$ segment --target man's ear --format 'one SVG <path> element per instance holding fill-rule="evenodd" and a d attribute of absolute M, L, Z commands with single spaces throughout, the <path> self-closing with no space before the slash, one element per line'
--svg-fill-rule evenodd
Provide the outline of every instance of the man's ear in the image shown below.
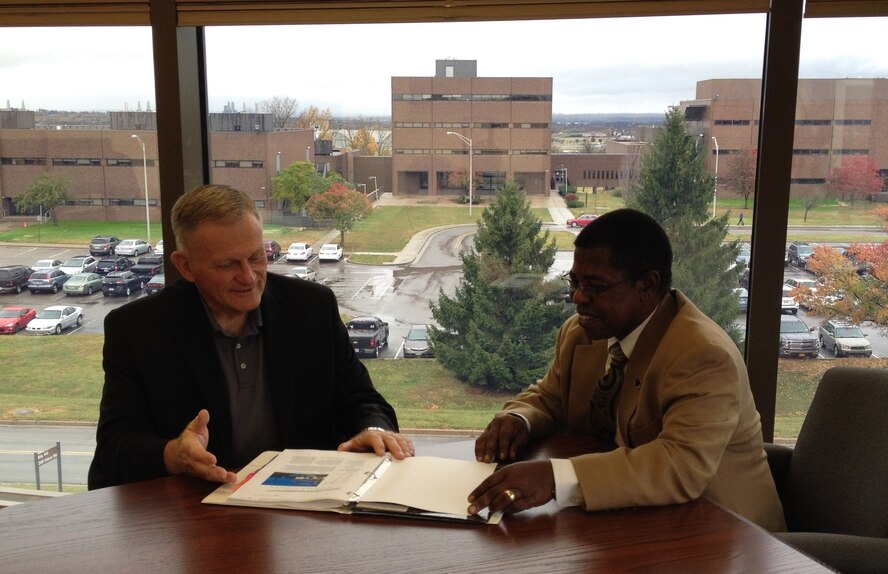
<path fill-rule="evenodd" d="M 191 262 L 186 254 L 179 250 L 175 250 L 170 256 L 171 261 L 184 279 L 190 282 L 194 282 L 194 276 L 191 269 Z"/>
<path fill-rule="evenodd" d="M 642 285 L 645 292 L 653 293 L 655 294 L 659 293 L 660 285 L 660 277 L 659 272 L 653 269 L 648 269 L 640 276 L 638 280 Z"/>

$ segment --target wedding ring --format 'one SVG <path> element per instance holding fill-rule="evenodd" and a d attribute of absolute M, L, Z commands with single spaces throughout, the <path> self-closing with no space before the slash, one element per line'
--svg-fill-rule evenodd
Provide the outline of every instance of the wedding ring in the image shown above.
<path fill-rule="evenodd" d="M 510 489 L 507 489 L 502 492 L 510 499 L 510 502 L 514 502 L 516 500 L 516 496 L 514 492 Z"/>

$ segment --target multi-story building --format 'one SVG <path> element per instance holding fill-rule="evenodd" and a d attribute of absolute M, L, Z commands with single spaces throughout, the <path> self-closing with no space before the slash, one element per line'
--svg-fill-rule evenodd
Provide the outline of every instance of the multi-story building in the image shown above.
<path fill-rule="evenodd" d="M 790 194 L 798 196 L 825 196 L 830 175 L 846 156 L 867 154 L 874 160 L 884 178 L 888 178 L 888 79 L 878 78 L 858 79 L 799 79 L 796 108 L 791 187 Z M 697 82 L 696 99 L 681 102 L 689 123 L 689 133 L 701 137 L 701 143 L 707 146 L 709 169 L 715 170 L 717 153 L 722 162 L 722 174 L 730 157 L 757 147 L 762 84 L 760 79 L 710 79 Z"/>
<path fill-rule="evenodd" d="M 479 194 L 492 193 L 506 181 L 515 181 L 532 194 L 548 193 L 551 167 L 549 153 L 551 142 L 552 104 L 552 78 L 478 77 L 476 60 L 437 60 L 435 77 L 392 77 L 392 164 L 393 194 L 463 195 L 466 189 L 454 184 L 454 173 L 468 174 L 470 162 L 474 178 L 474 191 Z"/>

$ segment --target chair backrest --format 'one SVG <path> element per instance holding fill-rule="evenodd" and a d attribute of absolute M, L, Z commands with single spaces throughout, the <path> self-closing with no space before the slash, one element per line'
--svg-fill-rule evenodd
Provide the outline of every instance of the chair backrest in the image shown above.
<path fill-rule="evenodd" d="M 888 538 L 888 369 L 873 369 L 857 367 L 834 367 L 824 373 L 798 437 L 784 486 L 784 510 L 789 531 L 824 532 Z"/>

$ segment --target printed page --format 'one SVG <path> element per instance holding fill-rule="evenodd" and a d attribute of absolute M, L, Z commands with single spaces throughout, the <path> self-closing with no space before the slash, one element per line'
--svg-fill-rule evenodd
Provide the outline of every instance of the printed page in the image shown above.
<path fill-rule="evenodd" d="M 246 481 L 238 485 L 227 501 L 234 504 L 255 503 L 280 507 L 331 509 L 347 504 L 367 480 L 387 458 L 378 456 L 373 453 L 354 453 L 314 450 L 283 450 L 273 461 L 262 468 Z"/>
<path fill-rule="evenodd" d="M 485 478 L 494 472 L 497 464 L 433 457 L 414 457 L 401 460 L 393 460 L 390 468 L 377 480 L 366 494 L 361 498 L 362 502 L 381 502 L 402 505 L 426 511 L 465 517 L 468 504 L 467 497 Z"/>

